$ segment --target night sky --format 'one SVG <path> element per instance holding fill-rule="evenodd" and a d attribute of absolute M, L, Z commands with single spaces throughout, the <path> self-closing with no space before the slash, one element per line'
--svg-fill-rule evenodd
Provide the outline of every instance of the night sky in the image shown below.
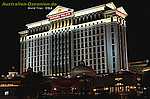
<path fill-rule="evenodd" d="M 28 10 L 24 7 L 5 7 L 5 8 L 1 6 L 0 13 L 0 34 L 1 32 L 0 41 L 0 47 L 1 45 L 0 52 L 0 74 L 5 73 L 11 66 L 15 66 L 18 70 L 19 68 L 19 37 L 18 32 L 23 30 L 27 27 L 24 25 L 29 23 L 38 21 L 46 18 L 46 15 L 51 11 L 49 10 Z M 122 5 L 129 15 L 126 20 L 127 22 L 127 33 L 128 53 L 129 61 L 135 59 L 146 59 L 144 58 L 150 59 L 150 46 L 149 48 L 150 37 L 149 35 L 150 31 L 148 23 L 150 23 L 150 19 L 149 6 L 147 2 L 139 2 L 138 4 L 138 0 L 135 4 L 133 1 L 123 0 L 107 0 L 108 3 L 108 1 L 114 1 L 118 5 Z M 99 5 L 106 1 L 106 0 L 56 0 L 60 2 L 57 4 L 64 6 L 77 9 L 77 10 L 85 8 L 94 6 L 95 5 Z M 48 0 L 51 1 L 53 0 Z"/>

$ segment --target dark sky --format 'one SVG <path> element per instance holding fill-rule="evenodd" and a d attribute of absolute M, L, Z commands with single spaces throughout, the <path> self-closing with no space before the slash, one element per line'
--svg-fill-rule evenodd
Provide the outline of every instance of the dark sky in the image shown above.
<path fill-rule="evenodd" d="M 149 32 L 149 27 L 148 23 L 150 23 L 150 19 L 149 6 L 147 2 L 139 2 L 138 4 L 138 0 L 136 3 L 132 1 L 124 0 L 75 0 L 56 0 L 60 2 L 59 5 L 61 5 L 72 8 L 76 8 L 77 10 L 100 4 L 104 2 L 113 1 L 115 1 L 116 4 L 121 5 L 122 5 L 129 15 L 127 18 L 127 32 L 128 54 L 129 60 L 136 59 L 141 59 L 150 58 L 150 50 L 149 45 L 150 39 Z M 1 31 L 0 42 L 1 47 L 0 50 L 0 60 L 1 58 L 0 65 L 0 74 L 7 71 L 11 66 L 15 66 L 19 69 L 19 39 L 18 31 L 24 30 L 25 28 L 25 24 L 41 20 L 46 18 L 45 15 L 46 15 L 51 11 L 49 10 L 27 10 L 24 6 L 23 8 L 15 7 L 1 7 L 0 12 L 0 33 Z M 53 0 L 48 0 L 51 1 Z"/>

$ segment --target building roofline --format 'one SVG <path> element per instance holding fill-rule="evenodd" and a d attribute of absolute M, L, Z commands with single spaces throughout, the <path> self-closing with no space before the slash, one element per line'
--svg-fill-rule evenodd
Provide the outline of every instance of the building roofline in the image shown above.
<path fill-rule="evenodd" d="M 43 20 L 31 23 L 25 25 L 29 28 L 27 29 L 31 28 L 43 25 L 50 23 L 50 21 L 47 21 L 50 19 L 47 19 Z"/>
<path fill-rule="evenodd" d="M 116 8 L 116 7 L 113 2 L 109 2 L 109 3 L 102 4 L 97 6 L 92 7 L 77 11 L 74 12 L 74 15 L 75 17 L 80 16 L 91 13 L 99 11 L 101 11 L 105 10 L 105 7 L 109 7 L 111 9 L 115 11 L 116 9 L 116 12 L 119 8 L 119 12 L 123 11 L 123 15 L 124 13 L 126 17 L 127 15 L 127 14 L 123 8 L 123 7 Z M 26 25 L 28 29 L 31 28 L 43 25 L 49 24 L 50 23 L 49 19 L 44 19 L 46 20 L 43 20 L 31 23 L 27 24 Z M 60 6 L 58 6 L 54 9 L 47 15 L 45 16 L 56 14 L 55 11 L 56 9 L 60 7 L 65 9 L 69 9 L 73 11 L 73 9 L 65 7 L 58 5 Z"/>
<path fill-rule="evenodd" d="M 23 35 L 27 34 L 28 32 L 28 30 L 26 30 L 18 32 L 18 34 Z"/>

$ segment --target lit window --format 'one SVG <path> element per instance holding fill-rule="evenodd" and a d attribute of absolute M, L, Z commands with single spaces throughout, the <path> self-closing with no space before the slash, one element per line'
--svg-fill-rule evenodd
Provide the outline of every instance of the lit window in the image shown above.
<path fill-rule="evenodd" d="M 9 95 L 9 91 L 5 91 L 5 95 Z"/>

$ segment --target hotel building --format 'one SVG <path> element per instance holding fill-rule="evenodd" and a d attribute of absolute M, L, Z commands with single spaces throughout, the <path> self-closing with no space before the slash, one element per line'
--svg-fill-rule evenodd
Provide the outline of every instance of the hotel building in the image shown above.
<path fill-rule="evenodd" d="M 58 6 L 48 14 L 46 19 L 34 23 L 26 24 L 27 29 L 19 32 L 20 36 L 20 73 L 25 72 L 28 67 L 32 67 L 34 72 L 42 71 L 45 76 L 64 76 L 69 75 L 70 71 L 74 66 L 78 66 L 78 63 L 82 60 L 84 61 L 86 66 L 91 66 L 95 70 L 97 75 L 116 72 L 122 69 L 128 69 L 127 49 L 126 34 L 126 23 L 125 19 L 128 14 L 124 11 L 123 7 L 116 7 L 113 2 L 109 2 L 111 3 L 104 4 L 97 6 L 77 11 L 73 9 L 61 6 Z"/>

